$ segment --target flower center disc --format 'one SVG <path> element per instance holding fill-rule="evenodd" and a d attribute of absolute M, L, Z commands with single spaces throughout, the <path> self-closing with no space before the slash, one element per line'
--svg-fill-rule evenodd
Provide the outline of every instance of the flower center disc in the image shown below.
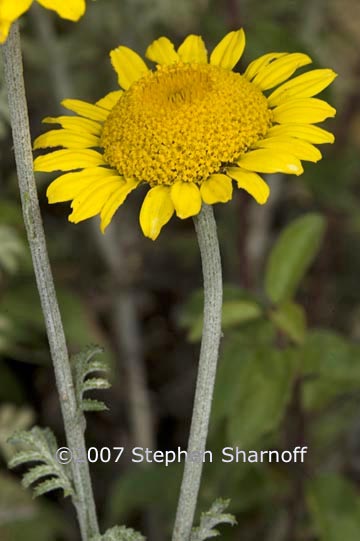
<path fill-rule="evenodd" d="M 212 174 L 220 171 L 222 165 L 235 162 L 251 145 L 266 134 L 271 122 L 271 114 L 266 99 L 259 89 L 239 74 L 208 64 L 179 64 L 169 66 L 158 66 L 156 70 L 147 74 L 131 86 L 122 96 L 111 112 L 104 125 L 101 141 L 106 161 L 127 179 L 134 179 L 147 182 L 152 186 L 160 184 L 171 185 L 177 180 L 200 183 Z"/>

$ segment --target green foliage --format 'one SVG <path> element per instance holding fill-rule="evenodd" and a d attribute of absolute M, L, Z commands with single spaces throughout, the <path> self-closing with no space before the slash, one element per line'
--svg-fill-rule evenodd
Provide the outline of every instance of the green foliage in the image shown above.
<path fill-rule="evenodd" d="M 2 296 L 0 308 L 0 353 L 2 340 L 1 321 L 5 322 L 3 352 L 18 360 L 29 363 L 46 364 L 50 362 L 48 352 L 43 343 L 45 332 L 44 320 L 34 278 L 27 275 L 13 281 L 12 287 L 8 288 Z M 63 288 L 57 289 L 59 303 L 64 325 L 65 332 L 70 350 L 78 350 L 93 342 L 99 338 L 94 323 L 90 319 L 83 300 L 78 294 Z M 110 365 L 111 359 L 111 353 L 102 355 Z M 31 349 L 31 356 L 26 352 Z"/>
<path fill-rule="evenodd" d="M 276 350 L 261 345 L 250 347 L 245 346 L 243 340 L 234 335 L 226 344 L 219 369 L 215 392 L 213 410 L 213 422 L 216 423 L 222 419 L 226 421 L 228 440 L 231 444 L 238 445 L 242 448 L 249 448 L 263 436 L 277 428 L 282 419 L 291 394 L 294 373 L 296 366 L 296 358 L 292 349 Z"/>
<path fill-rule="evenodd" d="M 360 529 L 360 497 L 354 485 L 341 476 L 334 474 L 322 474 L 308 482 L 307 491 L 307 498 L 310 509 L 318 529 L 320 536 L 320 541 L 357 541 Z"/>
<path fill-rule="evenodd" d="M 228 423 L 228 433 L 230 442 L 240 445 L 245 448 L 250 446 L 262 436 L 276 429 L 282 421 L 287 405 L 290 400 L 295 366 L 295 359 L 292 350 L 272 351 L 261 350 L 256 352 L 252 359 L 248 356 L 248 361 L 244 366 L 243 370 L 239 371 L 239 376 L 243 382 L 234 406 L 236 412 L 247 412 L 243 417 L 239 415 L 232 415 Z"/>
<path fill-rule="evenodd" d="M 266 294 L 275 305 L 268 313 L 258 300 L 246 291 L 238 287 L 224 285 L 224 298 L 222 316 L 222 326 L 224 330 L 238 328 L 245 324 L 269 318 L 284 335 L 294 343 L 300 344 L 304 341 L 307 328 L 305 311 L 300 305 L 294 302 L 292 298 L 305 274 L 318 252 L 325 230 L 325 223 L 323 217 L 318 214 L 308 214 L 291 222 L 283 231 L 274 246 L 268 258 L 264 285 Z M 196 292 L 190 298 L 183 310 L 180 323 L 188 329 L 188 340 L 197 342 L 201 338 L 203 315 L 203 297 L 202 292 Z"/>
<path fill-rule="evenodd" d="M 270 311 L 270 318 L 278 328 L 281 331 L 291 340 L 295 343 L 301 344 L 304 341 L 306 333 L 306 315 L 302 306 L 292 301 L 287 301 Z"/>
<path fill-rule="evenodd" d="M 304 405 L 307 410 L 322 408 L 331 402 L 340 393 L 348 392 L 360 389 L 360 350 L 359 346 L 350 342 L 337 333 L 324 329 L 320 329 L 309 332 L 303 345 L 299 352 L 302 362 L 302 371 L 308 377 L 304 389 Z"/>
<path fill-rule="evenodd" d="M 265 290 L 270 299 L 275 303 L 279 303 L 291 299 L 304 275 L 316 256 L 325 231 L 325 223 L 323 217 L 318 214 L 308 214 L 293 221 L 283 230 L 271 252 L 267 265 L 265 280 Z"/>
<path fill-rule="evenodd" d="M 23 403 L 24 397 L 24 392 L 22 384 L 16 376 L 13 370 L 4 362 L 0 358 L 0 371 L 1 375 L 0 396 L 0 400 L 7 402 L 11 401 L 17 404 Z"/>
<path fill-rule="evenodd" d="M 22 240 L 15 229 L 9 226 L 0 224 L 0 269 L 10 274 L 16 273 L 20 260 L 24 253 L 25 248 Z"/>
<path fill-rule="evenodd" d="M 15 451 L 13 446 L 8 443 L 9 439 L 14 432 L 16 432 L 28 429 L 34 423 L 34 412 L 28 407 L 24 406 L 18 408 L 12 404 L 5 404 L 0 407 L 0 452 L 8 462 Z"/>
<path fill-rule="evenodd" d="M 359 538 L 358 430 L 360 306 L 359 193 L 359 135 L 357 54 L 359 43 L 355 0 L 335 0 L 329 3 L 296 0 L 213 2 L 202 0 L 175 3 L 168 0 L 104 0 L 87 2 L 87 14 L 77 25 L 62 20 L 49 10 L 42 10 L 54 23 L 54 42 L 61 62 L 53 62 L 51 48 L 45 47 L 35 23 L 35 11 L 20 18 L 31 127 L 34 136 L 41 130 L 40 119 L 47 115 L 56 116 L 61 98 L 97 99 L 118 86 L 108 58 L 108 51 L 123 42 L 142 54 L 151 40 L 166 34 L 178 44 L 187 33 L 204 35 L 209 53 L 226 31 L 236 28 L 239 17 L 247 24 L 247 45 L 238 68 L 242 73 L 248 63 L 268 51 L 307 51 L 317 68 L 330 67 L 341 73 L 333 96 L 326 90 L 325 99 L 341 105 L 336 120 L 336 145 L 322 145 L 323 161 L 304 164 L 304 175 L 284 181 L 278 193 L 273 188 L 270 203 L 254 212 L 246 193 L 235 193 L 232 203 L 216 206 L 226 281 L 251 284 L 257 297 L 237 288 L 226 288 L 223 315 L 224 338 L 211 429 L 211 446 L 221 449 L 230 439 L 230 427 L 242 437 L 242 423 L 249 433 L 253 414 L 256 423 L 252 449 L 290 446 L 288 433 L 300 423 L 294 412 L 278 402 L 288 402 L 293 379 L 284 373 L 293 365 L 300 388 L 305 443 L 309 445 L 309 460 L 299 481 L 297 465 L 237 464 L 205 464 L 199 508 L 208 509 L 219 493 L 231 499 L 231 512 L 239 514 L 240 528 L 221 528 L 221 540 L 302 539 L 321 541 L 354 541 Z M 156 415 L 156 435 L 163 447 L 186 442 L 193 387 L 190 371 L 196 371 L 198 349 L 180 340 L 172 319 L 183 299 L 188 297 L 190 284 L 201 283 L 198 250 L 191 221 L 172 220 L 155 246 L 140 238 L 135 248 L 127 238 L 125 254 L 131 261 L 130 268 L 141 269 L 134 287 L 142 332 L 141 338 Z M 70 352 L 79 351 L 88 343 L 104 343 L 109 358 L 118 339 L 112 310 L 122 276 L 115 276 L 104 267 L 90 224 L 67 224 L 68 203 L 48 206 L 44 191 L 53 174 L 38 177 L 38 186 L 49 250 Z M 14 265 L 0 267 L 0 399 L 36 410 L 40 419 L 52 418 L 55 397 L 47 382 L 51 368 L 47 342 L 29 254 L 9 250 Z M 95 494 L 100 495 L 113 479 L 113 485 L 98 500 L 100 514 L 106 514 L 102 505 L 111 506 L 112 519 L 105 515 L 106 524 L 126 523 L 129 517 L 138 523 L 144 522 L 144 513 L 151 513 L 167 530 L 162 537 L 169 539 L 183 465 L 128 467 L 125 463 L 92 466 Z M 0 473 L 0 541 L 66 541 L 79 538 L 71 505 L 58 506 L 56 514 L 46 497 L 33 501 L 14 478 Z M 329 221 L 329 236 L 313 273 L 302 269 L 304 259 L 291 238 L 272 276 L 274 296 L 264 295 L 263 251 L 287 222 L 310 209 L 321 209 Z M 0 77 L 1 227 L 10 228 L 21 245 L 24 237 L 4 88 Z M 97 418 L 88 423 L 89 442 L 128 440 L 132 427 L 125 419 L 123 396 L 114 395 L 114 421 Z M 130 212 L 120 212 L 114 220 L 114 252 L 138 211 L 143 194 L 137 193 L 125 203 Z M 185 327 L 192 343 L 201 339 L 203 301 L 201 293 Z M 13 422 L 21 430 L 22 409 L 0 411 L 0 441 L 5 440 Z M 288 503 L 298 482 L 304 488 L 308 478 L 306 503 L 299 492 L 298 521 L 292 520 L 292 533 L 285 531 L 291 517 Z M 259 227 L 263 242 L 256 246 L 258 266 L 254 269 L 249 235 Z M 338 475 L 317 475 L 326 468 Z M 246 392 L 248 374 L 252 392 Z M 313 324 L 329 327 L 317 331 Z M 101 538 L 113 541 L 108 532 Z M 302 270 L 295 286 L 291 283 Z"/>
<path fill-rule="evenodd" d="M 344 382 L 355 382 L 360 383 L 360 349 L 358 345 L 352 343 L 338 333 L 325 329 L 319 329 L 309 332 L 302 349 L 304 364 L 304 371 L 310 374 L 315 374 L 322 377 L 333 380 L 339 383 Z"/>
<path fill-rule="evenodd" d="M 214 502 L 209 511 L 202 513 L 199 527 L 193 528 L 190 538 L 190 541 L 203 541 L 220 535 L 220 532 L 214 528 L 221 524 L 226 524 L 235 525 L 236 521 L 234 516 L 224 512 L 229 505 L 229 500 L 218 499 Z"/>
<path fill-rule="evenodd" d="M 60 464 L 56 459 L 56 452 L 59 447 L 53 434 L 49 428 L 43 429 L 36 427 L 29 431 L 21 431 L 14 434 L 8 441 L 19 449 L 11 459 L 8 465 L 10 469 L 31 462 L 38 462 L 42 464 L 30 468 L 27 473 L 24 474 L 22 482 L 24 487 L 27 488 L 34 483 L 38 483 L 33 490 L 35 497 L 39 496 L 56 489 L 62 489 L 65 497 L 74 494 L 69 471 L 66 467 Z M 42 480 L 46 477 L 48 479 Z"/>
<path fill-rule="evenodd" d="M 81 349 L 86 348 L 88 344 L 98 343 L 100 339 L 103 344 L 103 338 L 97 328 L 96 323 L 91 316 L 84 300 L 76 289 L 73 291 L 62 288 L 58 288 L 59 305 L 63 318 L 64 328 L 67 339 L 70 344 L 73 351 L 77 351 Z M 111 362 L 110 347 L 108 351 L 102 353 L 103 359 L 107 361 L 110 366 Z"/>
<path fill-rule="evenodd" d="M 122 522 L 125 516 L 146 506 L 150 506 L 166 514 L 171 515 L 175 507 L 181 482 L 182 468 L 182 464 L 174 464 L 167 468 L 162 465 L 156 464 L 150 464 L 143 468 L 132 468 L 120 476 L 113 485 L 108 500 L 107 519 L 112 522 Z"/>
<path fill-rule="evenodd" d="M 198 506 L 200 509 L 209 508 L 218 497 L 220 493 L 226 494 L 226 498 L 231 502 L 230 507 L 233 514 L 238 513 L 242 516 L 258 507 L 266 507 L 274 495 L 274 491 L 273 478 L 265 463 L 261 464 L 256 463 L 231 461 L 224 464 L 219 464 L 223 454 L 223 450 L 226 445 L 226 436 L 221 429 L 211 433 L 207 446 L 213 453 L 213 462 L 208 462 L 204 464 L 204 471 L 202 481 L 202 488 L 200 492 L 200 498 Z"/>
<path fill-rule="evenodd" d="M 34 501 L 29 493 L 23 490 L 18 482 L 18 480 L 5 473 L 0 473 L 0 539 L 3 541 L 24 541 L 24 532 L 26 532 L 26 541 L 53 541 L 64 535 L 67 527 L 58 511 L 46 502 L 44 500 Z"/>
<path fill-rule="evenodd" d="M 262 308 L 256 300 L 244 290 L 235 286 L 224 284 L 224 300 L 222 310 L 222 327 L 224 330 L 233 328 L 246 322 L 256 320 L 262 316 Z M 189 341 L 196 342 L 201 339 L 203 320 L 203 291 L 199 290 L 192 295 L 184 307 L 181 315 L 180 324 L 184 327 L 189 329 L 188 334 Z"/>
<path fill-rule="evenodd" d="M 16 231 L 20 231 L 21 230 L 24 234 L 24 227 L 22 214 L 20 205 L 19 205 L 18 201 L 13 201 L 8 199 L 2 198 L 0 202 L 0 209 L 1 223 L 11 228 Z M 26 252 L 30 257 L 30 252 L 27 246 L 26 248 Z M 21 262 L 23 263 L 27 261 L 26 260 Z M 25 248 L 25 242 L 24 245 Z"/>
<path fill-rule="evenodd" d="M 105 360 L 94 358 L 104 351 L 98 346 L 88 346 L 87 348 L 72 357 L 71 362 L 73 369 L 77 402 L 79 408 L 83 411 L 103 411 L 108 409 L 104 402 L 88 398 L 84 398 L 84 393 L 89 391 L 107 389 L 110 387 L 110 383 L 103 377 L 87 377 L 95 372 L 108 372 L 108 365 Z"/>
<path fill-rule="evenodd" d="M 35 282 L 32 277 L 31 279 L 23 279 L 21 284 L 15 282 L 14 287 L 7 290 L 2 297 L 1 311 L 6 314 L 9 323 L 8 342 L 8 346 L 5 351 L 16 358 L 20 356 L 16 354 L 22 345 L 31 345 L 33 352 L 33 359 L 25 358 L 27 362 L 33 362 L 37 358 L 35 344 L 39 349 L 39 340 L 44 332 L 44 322 L 42 314 L 38 294 L 35 286 Z"/>
<path fill-rule="evenodd" d="M 141 535 L 141 534 L 130 528 L 126 528 L 125 526 L 116 526 L 104 532 L 105 534 L 96 536 L 91 538 L 91 541 L 145 541 L 145 537 Z"/>
<path fill-rule="evenodd" d="M 223 303 L 222 318 L 222 324 L 224 329 L 230 328 L 246 322 L 254 320 L 259 318 L 262 314 L 262 310 L 258 303 L 254 301 L 246 300 L 230 300 Z"/>
<path fill-rule="evenodd" d="M 0 314 L 0 353 L 6 350 L 9 346 L 9 340 L 8 335 L 11 329 L 11 321 L 4 315 Z"/>

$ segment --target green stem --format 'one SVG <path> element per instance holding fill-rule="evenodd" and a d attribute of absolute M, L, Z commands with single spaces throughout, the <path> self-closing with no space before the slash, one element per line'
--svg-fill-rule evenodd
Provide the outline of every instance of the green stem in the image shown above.
<path fill-rule="evenodd" d="M 213 393 L 215 381 L 221 330 L 222 292 L 222 277 L 220 253 L 215 220 L 211 206 L 203 205 L 201 212 L 194 220 L 201 254 L 204 283 L 204 320 L 197 381 L 188 448 L 188 457 L 193 453 L 204 453 L 206 446 Z M 189 541 L 196 507 L 203 465 L 202 460 L 196 461 L 189 460 L 185 464 L 172 541 Z"/>
<path fill-rule="evenodd" d="M 18 24 L 14 23 L 7 40 L 3 47 L 4 67 L 13 137 L 16 163 L 24 220 L 31 252 L 37 285 L 40 297 L 54 369 L 68 447 L 79 457 L 86 457 L 86 449 L 84 436 L 85 426 L 85 418 L 78 410 L 66 342 L 49 261 L 33 170 L 32 150 L 24 82 L 20 37 Z M 86 460 L 82 462 L 72 461 L 71 466 L 75 492 L 74 503 L 76 508 L 83 541 L 98 533 L 98 524 L 88 464 Z"/>

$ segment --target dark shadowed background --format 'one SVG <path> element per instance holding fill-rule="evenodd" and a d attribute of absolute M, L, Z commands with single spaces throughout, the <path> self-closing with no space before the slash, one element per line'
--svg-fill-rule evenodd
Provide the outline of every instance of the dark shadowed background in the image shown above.
<path fill-rule="evenodd" d="M 41 118 L 61 112 L 60 100 L 69 97 L 95 101 L 118 86 L 107 53 L 122 43 L 143 54 L 151 40 L 165 34 L 178 45 L 188 33 L 202 34 L 210 51 L 226 32 L 244 25 L 248 42 L 239 69 L 258 56 L 269 51 L 307 52 L 316 66 L 332 68 L 340 75 L 324 96 L 339 112 L 325 127 L 336 133 L 336 144 L 323 146 L 324 160 L 316 164 L 306 163 L 302 177 L 269 176 L 272 193 L 267 206 L 257 206 L 245 192 L 237 192 L 230 204 L 216 206 L 225 280 L 224 334 L 208 448 L 214 450 L 214 462 L 205 468 L 198 510 L 206 510 L 217 497 L 231 498 L 230 511 L 236 515 L 238 526 L 221 528 L 223 541 L 356 541 L 360 534 L 360 158 L 360 36 L 360 5 L 357 0 L 182 0 L 89 0 L 87 13 L 78 24 L 68 23 L 35 5 L 21 21 L 26 84 L 33 138 L 42 132 Z M 143 237 L 137 220 L 143 192 L 132 193 L 103 237 L 97 218 L 75 226 L 67 221 L 69 204 L 48 206 L 44 192 L 53 175 L 37 175 L 45 232 L 71 354 L 88 344 L 101 344 L 110 367 L 111 389 L 96 394 L 108 404 L 109 412 L 88 414 L 88 447 L 126 446 L 127 451 L 118 463 L 92 464 L 91 469 L 103 529 L 119 522 L 140 530 L 152 541 L 169 539 L 175 512 L 182 465 L 131 464 L 130 449 L 135 446 L 166 450 L 186 447 L 197 366 L 202 309 L 200 260 L 192 221 L 173 219 L 155 243 Z M 61 445 L 65 443 L 52 367 L 21 214 L 5 93 L 0 75 L 0 540 L 6 541 L 74 541 L 79 538 L 72 505 L 58 492 L 35 501 L 20 485 L 21 467 L 10 473 L 5 465 L 14 450 L 5 442 L 14 430 L 50 425 Z M 221 448 L 236 445 L 245 450 L 291 450 L 298 445 L 310 448 L 304 464 L 221 464 Z"/>

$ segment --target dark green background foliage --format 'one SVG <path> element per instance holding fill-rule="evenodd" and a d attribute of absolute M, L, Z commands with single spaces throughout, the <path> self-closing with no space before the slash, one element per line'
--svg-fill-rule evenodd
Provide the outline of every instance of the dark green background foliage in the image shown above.
<path fill-rule="evenodd" d="M 42 132 L 41 118 L 59 113 L 61 98 L 98 99 L 117 86 L 107 53 L 122 42 L 143 54 L 150 39 L 166 34 L 178 44 L 188 32 L 203 34 L 210 49 L 229 30 L 244 25 L 247 32 L 247 47 L 241 65 L 270 50 L 303 51 L 313 56 L 315 66 L 331 67 L 341 75 L 325 96 L 339 110 L 336 119 L 327 124 L 336 134 L 336 145 L 324 147 L 324 160 L 317 164 L 305 164 L 305 174 L 299 178 L 276 175 L 269 179 L 273 191 L 268 205 L 259 208 L 246 194 L 238 192 L 231 203 L 216 208 L 224 267 L 225 291 L 223 337 L 208 447 L 218 456 L 224 446 L 237 446 L 247 450 L 289 450 L 298 445 L 310 448 L 304 464 L 222 464 L 219 459 L 205 466 L 199 508 L 206 511 L 217 497 L 231 498 L 230 512 L 236 515 L 238 526 L 221 526 L 223 541 L 356 541 L 360 534 L 360 288 L 359 149 L 360 145 L 359 48 L 360 7 L 356 0 L 225 0 L 100 0 L 89 2 L 86 15 L 77 26 L 60 20 L 44 10 L 33 9 L 21 20 L 26 80 L 32 135 Z M 140 235 L 137 216 L 143 193 L 133 193 L 104 237 L 99 234 L 97 219 L 75 226 L 67 222 L 68 204 L 48 206 L 44 193 L 51 176 L 37 176 L 47 240 L 71 354 L 92 343 L 104 347 L 103 359 L 111 365 L 112 389 L 91 393 L 109 407 L 109 411 L 88 413 L 88 446 L 125 446 L 128 450 L 118 463 L 92 464 L 95 491 L 103 529 L 122 523 L 141 531 L 152 541 L 169 539 L 181 475 L 181 465 L 131 465 L 129 449 L 136 445 L 166 450 L 186 446 L 193 396 L 202 323 L 202 301 L 200 262 L 192 221 L 172 220 L 155 244 Z M 34 501 L 20 485 L 21 467 L 9 472 L 5 466 L 14 451 L 6 441 L 15 430 L 50 426 L 60 444 L 65 444 L 52 368 L 21 215 L 4 90 L 1 81 L 0 102 L 0 535 L 1 541 L 75 541 L 78 537 L 72 506 L 60 491 Z M 143 368 L 144 380 L 134 377 L 134 366 Z M 148 404 L 141 402 L 144 388 L 148 395 Z"/>

